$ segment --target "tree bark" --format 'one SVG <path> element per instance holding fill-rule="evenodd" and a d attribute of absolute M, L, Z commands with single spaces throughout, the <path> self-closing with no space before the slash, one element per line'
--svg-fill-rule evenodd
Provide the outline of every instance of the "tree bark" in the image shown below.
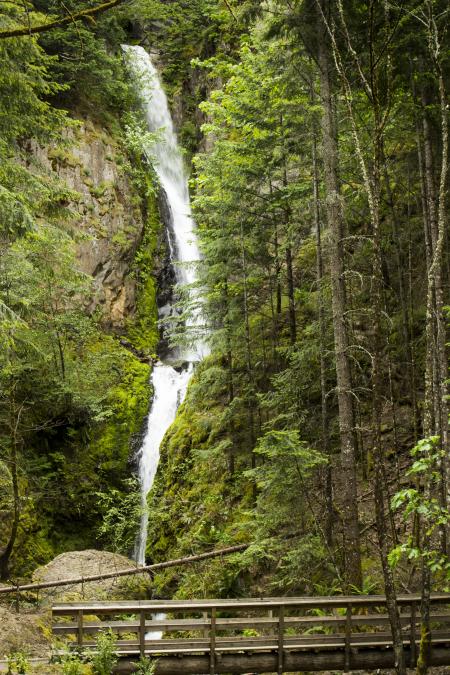
<path fill-rule="evenodd" d="M 296 315 L 295 308 L 294 285 L 293 273 L 292 256 L 292 251 L 290 246 L 286 246 L 286 259 L 287 281 L 289 308 L 289 328 L 291 345 L 294 345 L 296 341 Z"/>
<path fill-rule="evenodd" d="M 430 253 L 427 280 L 427 303 L 426 326 L 427 351 L 426 362 L 424 413 L 424 433 L 426 437 L 434 435 L 439 436 L 444 457 L 440 460 L 441 480 L 439 499 L 441 507 L 447 508 L 447 471 L 449 459 L 448 436 L 448 411 L 446 395 L 447 361 L 445 347 L 445 324 L 443 316 L 442 286 L 443 252 L 447 223 L 446 208 L 446 191 L 448 172 L 449 138 L 448 127 L 448 109 L 444 78 L 441 62 L 441 52 L 440 39 L 433 11 L 433 2 L 427 1 L 426 6 L 428 14 L 428 36 L 430 56 L 438 74 L 438 97 L 441 116 L 441 164 L 438 195 L 436 200 L 431 136 L 426 109 L 427 99 L 426 92 L 422 88 L 422 121 L 424 152 L 426 210 L 429 222 Z M 431 646 L 430 611 L 431 571 L 424 556 L 422 563 L 421 643 L 417 668 L 417 675 L 426 675 L 430 661 Z M 431 547 L 429 529 L 425 526 L 422 547 L 425 552 Z M 434 498 L 432 484 L 430 480 L 427 486 L 428 498 Z M 445 537 L 442 545 L 446 547 Z"/>
<path fill-rule="evenodd" d="M 228 279 L 225 277 L 223 291 L 223 308 L 224 324 L 226 336 L 226 353 L 225 357 L 227 377 L 228 405 L 231 405 L 234 399 L 233 356 L 230 325 L 229 310 Z M 233 416 L 231 416 L 230 421 L 231 446 L 228 453 L 228 471 L 231 478 L 234 474 L 235 464 L 234 449 L 235 433 Z"/>
<path fill-rule="evenodd" d="M 316 277 L 318 293 L 318 306 L 320 341 L 320 373 L 321 395 L 321 445 L 322 453 L 328 460 L 325 469 L 325 484 L 324 488 L 326 513 L 325 534 L 327 545 L 331 547 L 333 539 L 333 492 L 331 458 L 328 426 L 329 427 L 328 413 L 326 359 L 325 360 L 326 340 L 325 305 L 323 289 L 324 277 L 324 271 L 322 245 L 322 227 L 320 215 L 319 186 L 319 176 L 315 130 L 312 143 L 313 183 L 313 199 L 314 221 L 316 233 Z"/>
<path fill-rule="evenodd" d="M 332 307 L 336 368 L 337 391 L 339 411 L 339 426 L 341 445 L 341 458 L 340 487 L 342 516 L 344 533 L 345 567 L 347 587 L 362 588 L 362 576 L 357 498 L 356 453 L 353 425 L 353 408 L 351 372 L 348 351 L 348 338 L 345 317 L 346 302 L 345 298 L 344 259 L 342 247 L 342 237 L 343 219 L 338 174 L 338 151 L 334 128 L 331 86 L 329 68 L 328 45 L 322 14 L 327 5 L 327 0 L 321 0 L 317 24 L 321 98 L 323 107 L 322 124 L 322 136 L 327 220 L 330 233 L 329 255 L 332 297 Z"/>

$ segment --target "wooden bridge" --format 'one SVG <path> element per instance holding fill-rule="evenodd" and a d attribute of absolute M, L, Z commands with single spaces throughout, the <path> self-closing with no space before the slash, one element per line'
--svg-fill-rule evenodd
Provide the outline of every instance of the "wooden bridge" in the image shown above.
<path fill-rule="evenodd" d="M 53 632 L 58 636 L 70 636 L 73 645 L 80 649 L 94 647 L 96 634 L 108 628 L 114 632 L 120 657 L 116 672 L 129 673 L 134 671 L 133 661 L 143 654 L 157 660 L 157 675 L 236 673 L 283 673 L 303 671 L 374 669 L 391 667 L 395 664 L 385 596 L 333 596 L 325 597 L 270 598 L 229 600 L 191 600 L 66 603 L 53 605 Z M 432 594 L 432 644 L 431 665 L 450 665 L 450 594 Z M 416 664 L 420 634 L 420 595 L 403 595 L 398 598 L 407 663 L 412 667 Z"/>

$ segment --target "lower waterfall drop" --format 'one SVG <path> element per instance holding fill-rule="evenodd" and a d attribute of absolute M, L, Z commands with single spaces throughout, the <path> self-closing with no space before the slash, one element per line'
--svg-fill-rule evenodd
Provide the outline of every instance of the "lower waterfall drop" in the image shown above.
<path fill-rule="evenodd" d="M 171 262 L 174 263 L 177 284 L 189 284 L 196 281 L 195 265 L 186 265 L 199 260 L 199 254 L 195 234 L 195 226 L 191 213 L 187 180 L 166 96 L 155 68 L 148 53 L 141 46 L 123 46 L 129 69 L 135 77 L 146 116 L 148 127 L 151 132 L 159 132 L 159 139 L 149 147 L 148 155 L 155 158 L 154 168 L 166 197 L 170 220 L 168 231 L 171 247 Z M 145 565 L 145 557 L 149 516 L 147 504 L 147 496 L 152 487 L 159 462 L 159 448 L 167 430 L 174 420 L 179 406 L 183 401 L 195 364 L 209 351 L 202 341 L 198 341 L 190 350 L 177 349 L 169 350 L 164 358 L 165 362 L 159 362 L 153 367 L 152 382 L 154 395 L 144 439 L 139 454 L 139 476 L 141 491 L 142 513 L 138 540 L 136 545 L 135 558 L 139 565 Z M 201 322 L 200 312 L 193 316 L 191 326 L 199 326 Z"/>
<path fill-rule="evenodd" d="M 174 420 L 179 406 L 184 398 L 193 369 L 191 363 L 188 368 L 177 372 L 172 366 L 157 362 L 154 367 L 152 378 L 154 393 L 153 401 L 148 419 L 148 424 L 140 452 L 139 467 L 139 477 L 141 489 L 141 502 L 142 508 L 139 537 L 136 547 L 135 559 L 138 564 L 144 565 L 148 522 L 149 517 L 147 505 L 147 496 L 153 484 L 159 461 L 159 447 L 167 430 Z"/>

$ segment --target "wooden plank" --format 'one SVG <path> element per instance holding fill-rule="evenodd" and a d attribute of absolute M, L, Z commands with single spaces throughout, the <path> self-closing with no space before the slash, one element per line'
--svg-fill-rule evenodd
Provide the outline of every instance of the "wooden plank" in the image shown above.
<path fill-rule="evenodd" d="M 355 607 L 383 607 L 387 603 L 384 595 L 373 596 L 327 596 L 288 598 L 252 598 L 235 600 L 231 599 L 191 600 L 129 601 L 70 603 L 56 603 L 53 607 L 53 614 L 58 615 L 72 615 L 80 609 L 90 614 L 107 613 L 133 613 L 138 613 L 141 607 L 149 612 L 156 612 L 165 610 L 169 612 L 196 611 L 204 611 L 214 606 L 218 610 L 228 610 L 232 608 L 239 610 L 265 608 L 265 610 L 276 609 L 282 605 L 286 607 L 304 609 L 320 609 L 329 607 L 344 608 L 350 603 Z M 403 606 L 410 606 L 412 602 L 420 603 L 420 595 L 398 595 L 398 605 Z M 431 598 L 431 604 L 450 604 L 450 594 L 434 593 Z"/>
<path fill-rule="evenodd" d="M 145 641 L 146 653 L 181 653 L 210 652 L 211 640 L 192 640 L 180 641 Z M 284 649 L 289 651 L 309 649 L 317 650 L 340 649 L 345 655 L 345 636 L 339 636 L 337 640 L 335 636 L 310 636 L 306 639 L 284 638 Z M 251 638 L 246 638 L 238 641 L 234 640 L 224 640 L 217 637 L 214 652 L 231 651 L 252 652 L 258 650 L 262 650 L 278 652 L 278 643 L 277 639 L 268 640 Z M 358 648 L 373 647 L 380 647 L 384 649 L 392 646 L 392 639 L 381 635 L 368 634 L 359 636 L 358 640 L 352 641 L 350 646 Z M 126 641 L 122 640 L 117 642 L 117 648 L 130 650 L 139 653 L 139 644 L 135 641 Z M 433 640 L 433 644 L 445 644 L 450 641 L 450 631 L 438 636 Z M 86 642 L 85 647 L 95 647 L 95 642 L 90 643 Z M 407 647 L 410 641 L 405 637 L 404 643 Z"/>
<path fill-rule="evenodd" d="M 199 630 L 209 628 L 210 622 L 208 618 L 196 619 L 167 619 L 146 621 L 146 627 L 149 631 L 156 629 L 166 632 L 177 631 Z M 257 617 L 239 618 L 234 617 L 230 618 L 216 618 L 216 626 L 217 630 L 236 630 L 248 628 L 268 628 L 277 626 L 279 620 L 275 617 Z M 293 617 L 285 616 L 284 621 L 285 627 L 304 628 L 327 626 L 345 626 L 346 616 L 319 616 Z M 139 632 L 140 622 L 136 620 L 104 620 L 95 622 L 84 622 L 83 629 L 85 633 L 92 633 L 109 628 L 118 632 Z M 379 626 L 390 625 L 389 617 L 385 614 L 357 615 L 353 614 L 353 626 Z M 76 634 L 78 623 L 61 623 L 52 625 L 52 629 L 55 634 Z M 450 623 L 450 614 L 434 613 L 430 616 L 431 623 Z M 412 618 L 410 614 L 400 614 L 400 621 L 403 626 L 410 626 Z M 420 623 L 420 613 L 416 610 L 415 617 L 416 624 Z"/>
<path fill-rule="evenodd" d="M 330 647 L 337 647 L 345 649 L 346 643 L 346 634 L 341 634 L 328 635 L 285 636 L 283 643 L 285 648 L 312 646 L 320 645 Z M 279 643 L 277 636 L 268 636 L 228 638 L 216 636 L 214 644 L 216 651 L 224 647 L 235 647 L 241 649 L 245 648 L 252 649 L 258 645 L 262 647 L 278 651 Z M 156 648 L 175 648 L 209 649 L 212 640 L 201 638 L 169 639 L 164 639 L 157 640 L 145 640 L 146 650 Z M 387 632 L 379 633 L 368 633 L 352 634 L 349 646 L 353 647 L 370 642 L 375 645 L 387 645 L 392 644 L 391 634 Z M 436 631 L 436 640 L 450 640 L 450 631 Z M 134 645 L 138 647 L 138 640 L 118 640 L 117 645 Z M 404 642 L 408 645 L 408 640 L 405 636 Z M 84 643 L 89 646 L 96 643 Z"/>
<path fill-rule="evenodd" d="M 164 632 L 177 631 L 184 631 L 201 629 L 210 626 L 210 621 L 201 619 L 172 620 L 150 620 L 146 621 L 146 630 L 151 631 L 157 629 Z M 103 620 L 105 621 L 87 622 L 84 623 L 84 633 L 94 633 L 101 630 L 109 629 L 119 632 L 139 632 L 140 626 L 140 621 L 132 620 L 128 621 L 112 620 Z M 77 628 L 77 623 L 61 623 L 52 625 L 52 629 L 54 633 L 65 634 L 75 633 Z"/>
<path fill-rule="evenodd" d="M 247 628 L 269 628 L 278 624 L 278 619 L 274 617 L 233 617 L 229 618 L 216 618 L 216 629 L 229 630 L 237 630 Z M 208 618 L 200 619 L 159 619 L 146 622 L 146 627 L 150 630 L 157 629 L 165 632 L 189 630 L 200 630 L 211 626 Z M 346 616 L 285 616 L 284 625 L 289 628 L 293 627 L 304 628 L 327 626 L 345 626 Z M 83 628 L 85 633 L 91 633 L 109 628 L 118 631 L 139 631 L 140 622 L 135 620 L 119 621 L 104 620 L 95 622 L 85 622 Z M 378 626 L 390 625 L 389 617 L 385 614 L 353 614 L 352 622 L 354 626 Z M 52 625 L 53 633 L 65 634 L 76 633 L 78 623 L 61 623 Z M 430 614 L 430 622 L 435 623 L 450 623 L 450 614 L 436 613 Z M 411 614 L 400 614 L 400 621 L 403 626 L 411 626 Z M 416 610 L 415 617 L 416 624 L 420 623 L 420 614 Z"/>

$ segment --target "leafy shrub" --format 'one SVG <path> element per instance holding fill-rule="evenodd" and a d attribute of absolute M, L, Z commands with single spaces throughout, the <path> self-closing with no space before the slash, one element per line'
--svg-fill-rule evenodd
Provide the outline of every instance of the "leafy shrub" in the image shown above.
<path fill-rule="evenodd" d="M 116 652 L 116 641 L 114 635 L 111 630 L 99 632 L 96 642 L 97 651 L 92 656 L 92 667 L 94 675 L 111 675 L 114 667 L 118 659 Z"/>
<path fill-rule="evenodd" d="M 82 662 L 79 655 L 75 653 L 70 653 L 63 657 L 62 664 L 62 675 L 82 675 L 86 672 L 85 667 Z"/>
<path fill-rule="evenodd" d="M 24 652 L 19 651 L 13 653 L 8 656 L 8 669 L 7 673 L 10 675 L 14 672 L 13 668 L 20 675 L 30 672 L 30 666 L 28 658 Z"/>
<path fill-rule="evenodd" d="M 150 658 L 142 657 L 142 655 L 137 665 L 136 671 L 137 675 L 154 675 L 156 668 L 156 662 L 151 660 Z"/>

